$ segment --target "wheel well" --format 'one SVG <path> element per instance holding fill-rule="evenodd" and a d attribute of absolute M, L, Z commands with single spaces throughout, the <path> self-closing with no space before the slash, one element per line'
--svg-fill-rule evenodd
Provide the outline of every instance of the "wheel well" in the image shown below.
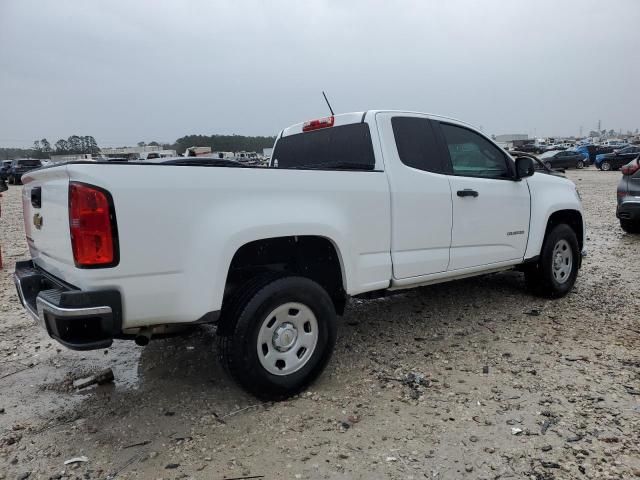
<path fill-rule="evenodd" d="M 223 303 L 239 288 L 251 278 L 258 274 L 270 271 L 287 272 L 312 279 L 322 286 L 329 294 L 333 301 L 337 314 L 342 315 L 346 304 L 346 294 L 343 281 L 340 259 L 336 249 L 331 241 L 324 237 L 314 236 L 287 236 L 258 240 L 243 245 L 235 254 L 231 262 L 226 282 Z"/>
<path fill-rule="evenodd" d="M 580 250 L 582 250 L 584 245 L 584 236 L 582 216 L 580 212 L 575 210 L 561 210 L 553 213 L 548 220 L 544 238 L 546 238 L 553 227 L 560 224 L 568 224 L 575 232 Z"/>

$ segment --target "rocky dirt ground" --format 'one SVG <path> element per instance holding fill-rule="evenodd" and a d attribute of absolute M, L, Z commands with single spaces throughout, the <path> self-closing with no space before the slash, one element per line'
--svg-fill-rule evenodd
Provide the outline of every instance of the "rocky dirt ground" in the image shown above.
<path fill-rule="evenodd" d="M 27 258 L 17 186 L 3 195 L 0 235 L 5 267 L 0 273 L 0 479 L 63 478 L 338 479 L 580 479 L 640 477 L 640 276 L 639 237 L 623 233 L 615 218 L 615 189 L 620 173 L 585 170 L 567 174 L 579 185 L 586 209 L 589 253 L 572 294 L 555 302 L 533 297 L 525 290 L 522 276 L 514 271 L 420 289 L 379 300 L 355 300 L 341 321 L 335 357 L 324 374 L 306 393 L 281 403 L 261 403 L 238 389 L 221 370 L 216 360 L 214 329 L 204 326 L 183 337 L 152 341 L 145 349 L 121 340 L 105 351 L 77 352 L 64 349 L 39 330 L 20 307 L 10 276 L 15 260 Z M 115 383 L 76 390 L 72 381 L 110 366 L 115 374 Z M 87 461 L 65 465 L 65 460 L 85 456 Z"/>

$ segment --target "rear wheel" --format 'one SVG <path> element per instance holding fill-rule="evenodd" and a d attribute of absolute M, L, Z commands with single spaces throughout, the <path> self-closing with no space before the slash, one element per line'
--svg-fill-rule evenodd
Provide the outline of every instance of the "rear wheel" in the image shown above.
<path fill-rule="evenodd" d="M 640 222 L 638 221 L 625 220 L 621 219 L 620 221 L 620 225 L 623 230 L 628 233 L 634 234 L 636 233 L 640 233 Z"/>
<path fill-rule="evenodd" d="M 219 349 L 221 361 L 233 378 L 244 388 L 260 398 L 274 400 L 284 399 L 301 391 L 323 371 L 331 356 L 336 338 L 336 315 L 333 303 L 327 292 L 316 282 L 304 277 L 286 276 L 278 278 L 268 274 L 262 281 L 253 281 L 242 289 L 241 296 L 231 301 L 233 306 L 223 314 L 219 328 Z"/>
<path fill-rule="evenodd" d="M 577 277 L 579 261 L 579 247 L 575 233 L 572 228 L 565 224 L 561 224 L 554 227 L 548 234 L 544 241 L 540 257 L 537 263 L 529 267 L 525 272 L 526 285 L 535 293 L 550 298 L 558 298 L 567 294 L 572 288 Z"/>
<path fill-rule="evenodd" d="M 601 165 L 601 170 L 606 171 L 607 171 L 611 170 L 611 166 L 610 162 L 606 161 L 603 161 Z"/>

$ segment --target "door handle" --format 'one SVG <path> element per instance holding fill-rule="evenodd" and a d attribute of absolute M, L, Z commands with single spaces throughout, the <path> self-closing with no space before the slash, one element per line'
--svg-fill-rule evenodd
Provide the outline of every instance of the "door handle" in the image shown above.
<path fill-rule="evenodd" d="M 457 192 L 457 196 L 462 197 L 478 197 L 479 193 L 477 191 L 470 189 L 465 189 L 463 190 L 458 190 Z"/>

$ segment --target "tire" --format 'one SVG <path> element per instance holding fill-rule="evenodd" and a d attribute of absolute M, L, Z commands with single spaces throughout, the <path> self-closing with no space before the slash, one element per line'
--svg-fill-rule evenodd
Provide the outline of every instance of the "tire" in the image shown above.
<path fill-rule="evenodd" d="M 579 169 L 583 169 L 584 167 L 584 162 L 580 160 L 580 161 L 577 162 L 577 168 Z"/>
<path fill-rule="evenodd" d="M 547 169 L 551 170 L 552 169 L 552 165 L 551 163 L 547 161 L 547 162 L 544 163 Z"/>
<path fill-rule="evenodd" d="M 576 235 L 572 228 L 565 224 L 558 224 L 547 235 L 543 243 L 540 257 L 537 263 L 525 270 L 525 281 L 528 288 L 536 294 L 549 298 L 559 298 L 565 296 L 574 286 L 578 271 L 580 251 Z"/>
<path fill-rule="evenodd" d="M 220 360 L 233 379 L 245 389 L 257 397 L 266 400 L 282 400 L 301 391 L 321 374 L 331 357 L 336 339 L 336 314 L 333 302 L 327 292 L 317 283 L 307 278 L 294 276 L 268 275 L 251 281 L 241 288 L 241 294 L 230 301 L 230 307 L 221 313 L 218 342 Z"/>
<path fill-rule="evenodd" d="M 610 162 L 606 161 L 605 161 L 601 163 L 600 168 L 601 170 L 605 171 L 609 171 L 611 170 L 611 166 Z"/>
<path fill-rule="evenodd" d="M 640 222 L 636 221 L 636 222 L 628 220 L 625 220 L 621 219 L 620 221 L 620 225 L 623 230 L 627 233 L 633 234 L 640 233 Z"/>

